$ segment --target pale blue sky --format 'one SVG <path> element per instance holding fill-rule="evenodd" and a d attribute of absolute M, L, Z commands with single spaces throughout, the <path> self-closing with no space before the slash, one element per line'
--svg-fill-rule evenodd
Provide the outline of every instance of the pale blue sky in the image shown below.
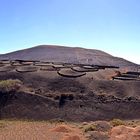
<path fill-rule="evenodd" d="M 65 45 L 74 47 L 76 46 L 95 49 L 99 49 L 107 52 L 113 55 L 123 57 L 127 59 L 140 64 L 140 59 L 139 55 L 140 51 L 140 0 L 0 0 L 0 54 L 20 49 L 32 47 L 39 44 L 52 44 Z"/>

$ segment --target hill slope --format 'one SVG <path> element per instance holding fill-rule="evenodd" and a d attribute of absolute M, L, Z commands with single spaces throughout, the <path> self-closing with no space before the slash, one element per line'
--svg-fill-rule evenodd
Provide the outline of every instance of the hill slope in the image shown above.
<path fill-rule="evenodd" d="M 121 58 L 114 57 L 111 55 L 99 50 L 91 49 L 78 48 L 78 47 L 75 48 L 62 46 L 46 45 L 41 45 L 35 47 L 23 50 L 13 52 L 6 54 L 0 55 L 0 59 L 8 59 L 13 60 L 17 59 L 28 60 L 35 60 L 53 62 L 71 63 L 82 64 L 86 64 L 105 65 L 109 65 L 124 66 L 122 67 L 129 66 L 137 66 L 137 65 L 126 60 Z"/>

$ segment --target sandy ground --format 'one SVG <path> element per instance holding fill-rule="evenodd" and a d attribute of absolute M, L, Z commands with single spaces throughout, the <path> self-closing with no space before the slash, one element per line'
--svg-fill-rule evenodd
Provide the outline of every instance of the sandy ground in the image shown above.
<path fill-rule="evenodd" d="M 35 122 L 17 121 L 1 121 L 0 124 L 0 140 L 85 140 L 85 139 L 81 130 L 74 125 L 68 124 L 62 124 L 43 122 Z"/>
<path fill-rule="evenodd" d="M 104 121 L 88 122 L 79 123 L 65 122 L 61 122 L 39 121 L 9 121 L 1 120 L 0 123 L 0 140 L 140 140 L 140 121 L 123 121 L 124 125 L 123 123 L 118 121 L 113 122 L 116 126 L 111 125 L 111 122 Z"/>

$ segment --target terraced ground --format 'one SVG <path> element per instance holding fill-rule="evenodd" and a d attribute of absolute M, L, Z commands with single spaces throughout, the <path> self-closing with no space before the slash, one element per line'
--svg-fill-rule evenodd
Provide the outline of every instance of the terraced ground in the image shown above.
<path fill-rule="evenodd" d="M 19 79 L 22 83 L 21 90 L 19 91 L 5 93 L 1 92 L 1 118 L 13 118 L 28 119 L 43 120 L 47 120 L 55 118 L 61 118 L 65 120 L 76 121 L 86 121 L 102 119 L 112 119 L 114 118 L 133 119 L 139 118 L 140 114 L 140 98 L 139 94 L 140 88 L 139 83 L 139 75 L 135 76 L 135 80 L 125 80 L 125 82 L 121 79 L 117 80 L 113 77 L 117 76 L 116 73 L 123 74 L 124 78 L 133 77 L 134 73 L 128 72 L 124 74 L 122 69 L 118 69 L 118 67 L 112 66 L 107 66 L 75 64 L 53 63 L 47 62 L 23 61 L 15 60 L 13 61 L 1 61 L 0 74 L 0 80 L 15 79 Z M 70 111 L 72 113 L 69 115 Z M 117 72 L 120 70 L 121 72 Z"/>
<path fill-rule="evenodd" d="M 115 80 L 132 80 L 139 81 L 140 79 L 140 72 L 135 72 L 129 71 L 125 73 L 120 73 L 117 75 L 112 77 L 114 81 Z"/>

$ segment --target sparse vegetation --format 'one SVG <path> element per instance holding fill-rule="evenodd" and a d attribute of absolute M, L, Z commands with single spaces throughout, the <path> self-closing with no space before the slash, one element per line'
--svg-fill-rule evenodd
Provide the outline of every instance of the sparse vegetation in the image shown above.
<path fill-rule="evenodd" d="M 7 92 L 16 91 L 20 89 L 22 82 L 20 80 L 16 79 L 14 80 L 10 79 L 8 80 L 4 80 L 0 81 L 0 91 L 3 92 Z"/>
<path fill-rule="evenodd" d="M 96 125 L 92 124 L 88 125 L 84 127 L 84 132 L 95 131 L 96 129 Z"/>
<path fill-rule="evenodd" d="M 43 121 L 17 120 L 0 120 L 0 140 L 19 140 L 23 139 L 28 140 L 49 140 L 60 140 L 60 138 L 65 138 L 65 134 L 69 134 L 68 135 L 70 138 L 73 137 L 77 139 L 75 136 L 78 136 L 80 140 L 85 140 L 84 137 L 82 130 L 81 130 L 75 126 L 77 125 L 68 122 L 60 123 L 56 122 L 59 120 L 59 117 L 57 121 L 57 119 L 52 123 L 49 122 L 51 121 Z"/>
<path fill-rule="evenodd" d="M 2 129 L 6 127 L 6 122 L 2 120 L 0 120 L 0 129 Z"/>
<path fill-rule="evenodd" d="M 109 123 L 107 122 L 101 122 L 103 121 L 97 122 L 87 122 L 82 124 L 80 123 L 66 122 L 62 122 L 64 121 L 58 118 L 53 120 L 45 121 L 23 120 L 0 120 L 0 131 L 1 131 L 0 135 L 0 139 L 8 140 L 13 139 L 29 139 L 44 140 L 49 139 L 60 140 L 60 136 L 64 140 L 69 140 L 73 139 L 78 140 L 96 140 L 107 140 L 122 135 L 124 136 L 121 140 L 124 138 L 127 139 L 129 134 L 130 138 L 131 139 L 135 139 L 136 136 L 139 140 L 139 131 L 140 129 L 139 124 L 139 120 L 133 121 L 131 123 L 137 124 L 136 125 L 135 127 L 122 126 L 116 127 L 109 129 L 109 131 L 104 131 L 100 129 L 98 129 L 98 125 L 103 126 L 105 125 L 101 123 Z M 130 122 L 129 120 L 128 122 L 129 124 Z M 81 131 L 84 130 L 84 132 Z"/>
<path fill-rule="evenodd" d="M 61 119 L 52 119 L 48 121 L 51 123 L 60 123 L 60 124 L 65 122 L 65 120 Z"/>
<path fill-rule="evenodd" d="M 119 119 L 114 119 L 111 121 L 110 122 L 113 127 L 121 125 L 125 125 L 125 122 Z"/>

